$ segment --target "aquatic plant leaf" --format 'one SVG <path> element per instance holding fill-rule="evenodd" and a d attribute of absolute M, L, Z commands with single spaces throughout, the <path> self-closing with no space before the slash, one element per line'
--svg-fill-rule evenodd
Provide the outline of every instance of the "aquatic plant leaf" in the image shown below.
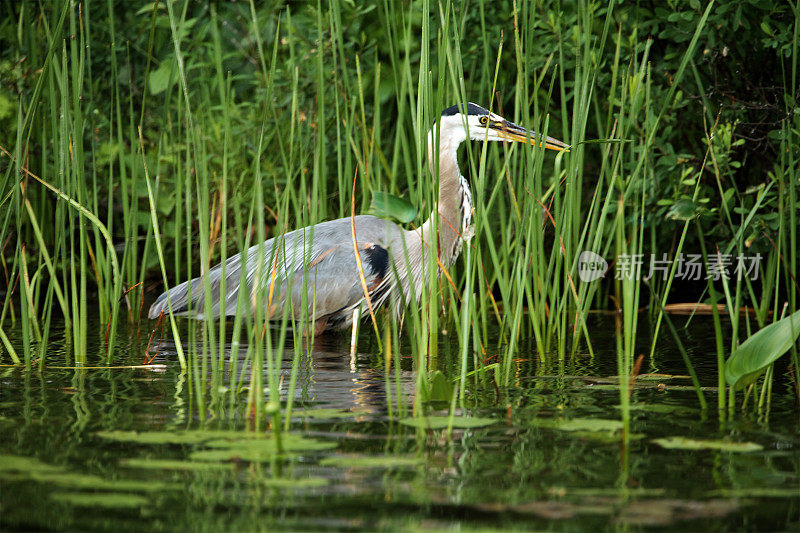
<path fill-rule="evenodd" d="M 139 469 L 158 470 L 181 470 L 186 471 L 231 469 L 234 465 L 231 463 L 218 463 L 178 460 L 147 458 L 129 458 L 118 461 L 120 466 Z"/>
<path fill-rule="evenodd" d="M 590 431 L 584 430 L 579 430 L 577 431 L 569 431 L 569 436 L 579 439 L 586 439 L 598 442 L 607 443 L 620 443 L 621 434 L 617 431 L 600 431 L 594 430 Z M 630 433 L 627 438 L 628 441 L 635 441 L 644 439 L 646 435 L 642 433 Z"/>
<path fill-rule="evenodd" d="M 628 404 L 631 411 L 640 411 L 657 414 L 673 414 L 688 415 L 698 413 L 701 411 L 695 408 L 679 405 L 640 402 Z M 622 405 L 615 405 L 615 409 L 621 409 Z"/>
<path fill-rule="evenodd" d="M 322 487 L 328 485 L 329 481 L 325 478 L 317 477 L 291 478 L 279 478 L 266 478 L 257 480 L 257 483 L 268 488 L 291 489 L 304 489 Z"/>
<path fill-rule="evenodd" d="M 425 390 L 424 398 L 423 400 L 427 402 L 448 402 L 452 399 L 453 391 L 453 386 L 451 383 L 441 371 L 438 370 L 430 372 L 427 377 L 427 390 Z"/>
<path fill-rule="evenodd" d="M 798 496 L 798 489 L 796 486 L 791 488 L 771 487 L 756 487 L 734 488 L 714 490 L 707 493 L 711 496 L 721 496 L 727 498 L 787 498 L 796 499 Z"/>
<path fill-rule="evenodd" d="M 60 466 L 48 464 L 32 457 L 13 455 L 4 455 L 0 454 L 0 473 L 17 471 L 29 475 L 33 473 L 55 473 L 64 472 L 65 468 Z"/>
<path fill-rule="evenodd" d="M 29 478 L 37 482 L 72 488 L 111 491 L 155 492 L 180 489 L 181 485 L 160 482 L 128 479 L 116 479 L 70 471 L 69 472 L 47 473 L 40 472 L 31 474 Z"/>
<path fill-rule="evenodd" d="M 677 522 L 692 519 L 696 520 L 703 518 L 716 520 L 740 508 L 741 502 L 734 500 L 717 499 L 713 500 L 694 500 L 668 499 L 652 499 L 634 500 L 627 503 L 624 508 L 618 511 L 618 518 L 619 522 L 626 525 L 645 526 L 670 526 Z"/>
<path fill-rule="evenodd" d="M 0 476 L 7 478 L 11 475 L 14 479 L 27 480 L 56 486 L 83 489 L 119 491 L 151 492 L 181 488 L 177 485 L 150 481 L 110 478 L 69 470 L 63 467 L 44 463 L 34 458 L 14 455 L 0 455 Z"/>
<path fill-rule="evenodd" d="M 557 418 L 537 418 L 530 421 L 531 424 L 535 426 L 573 432 L 613 432 L 623 430 L 623 423 L 621 420 L 594 418 L 573 418 L 569 419 Z"/>
<path fill-rule="evenodd" d="M 720 440 L 709 440 L 695 439 L 677 436 L 663 438 L 653 439 L 653 442 L 664 448 L 669 449 L 697 450 L 704 449 L 725 451 L 732 452 L 750 452 L 762 450 L 764 446 L 751 442 L 735 442 Z"/>
<path fill-rule="evenodd" d="M 264 450 L 269 451 L 277 449 L 277 443 L 275 438 L 250 439 L 221 439 L 209 441 L 204 445 L 211 448 L 245 448 L 255 450 Z M 281 443 L 284 450 L 289 451 L 303 451 L 324 450 L 334 448 L 338 445 L 334 442 L 329 442 L 306 438 L 296 435 L 285 433 L 281 436 Z"/>
<path fill-rule="evenodd" d="M 54 492 L 50 494 L 50 498 L 55 501 L 68 504 L 73 506 L 92 507 L 119 508 L 132 508 L 144 506 L 148 504 L 148 499 L 137 494 L 116 492 L 93 493 Z"/>
<path fill-rule="evenodd" d="M 219 449 L 213 449 L 199 450 L 191 453 L 189 459 L 193 461 L 223 462 L 236 461 L 261 462 L 270 460 L 278 456 L 276 450 L 269 451 L 263 450 L 233 449 L 224 448 Z"/>
<path fill-rule="evenodd" d="M 735 389 L 740 389 L 755 381 L 766 368 L 790 349 L 800 335 L 800 310 L 759 330 L 743 342 L 731 355 L 725 363 L 725 378 L 727 383 Z"/>
<path fill-rule="evenodd" d="M 372 196 L 369 213 L 380 218 L 387 218 L 396 220 L 402 223 L 408 223 L 412 221 L 416 218 L 416 208 L 409 201 L 382 191 L 373 191 Z"/>
<path fill-rule="evenodd" d="M 352 411 L 341 409 L 324 408 L 320 409 L 311 409 L 293 410 L 291 414 L 293 418 L 316 418 L 322 419 L 351 418 L 366 414 L 365 412 Z"/>
<path fill-rule="evenodd" d="M 310 439 L 290 434 L 283 434 L 282 439 L 282 453 L 278 452 L 277 444 L 274 438 L 250 439 L 221 439 L 209 441 L 205 445 L 212 449 L 195 451 L 190 456 L 190 460 L 203 461 L 227 461 L 238 460 L 256 462 L 269 460 L 280 455 L 288 455 L 303 452 L 327 450 L 337 447 L 337 443 Z"/>
<path fill-rule="evenodd" d="M 487 426 L 499 422 L 498 419 L 489 418 L 458 416 L 451 417 L 445 416 L 425 416 L 421 417 L 412 417 L 400 420 L 401 424 L 414 427 L 426 429 L 438 429 L 447 428 L 452 421 L 452 428 L 471 428 Z"/>
<path fill-rule="evenodd" d="M 223 438 L 250 439 L 264 438 L 263 434 L 230 431 L 200 430 L 193 431 L 149 431 L 145 432 L 127 431 L 100 431 L 94 434 L 102 438 L 115 441 L 154 445 L 159 444 L 199 444 L 210 440 Z"/>
<path fill-rule="evenodd" d="M 320 466 L 351 468 L 385 468 L 410 467 L 417 466 L 425 463 L 424 459 L 420 457 L 404 456 L 381 456 L 348 455 L 344 456 L 333 456 L 324 458 L 320 462 Z"/>

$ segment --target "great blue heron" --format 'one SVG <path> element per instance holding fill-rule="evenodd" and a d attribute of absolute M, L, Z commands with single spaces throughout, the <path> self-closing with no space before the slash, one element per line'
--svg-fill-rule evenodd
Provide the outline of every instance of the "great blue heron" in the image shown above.
<path fill-rule="evenodd" d="M 279 317 L 289 296 L 294 318 L 308 325 L 313 322 L 315 334 L 327 329 L 345 329 L 352 325 L 354 312 L 366 304 L 362 273 L 373 309 L 391 301 L 400 309 L 402 302 L 417 301 L 427 278 L 428 251 L 432 246 L 437 250 L 439 263 L 447 267 L 457 259 L 464 241 L 469 241 L 474 234 L 472 197 L 468 181 L 460 174 L 457 162 L 457 148 L 466 140 L 510 141 L 528 143 L 558 150 L 569 148 L 564 142 L 532 132 L 472 103 L 447 107 L 428 135 L 428 156 L 431 172 L 439 171 L 438 210 L 420 228 L 405 230 L 392 222 L 368 215 L 337 219 L 290 232 L 258 244 L 212 268 L 199 277 L 172 288 L 160 295 L 149 310 L 149 318 L 156 318 L 171 310 L 175 314 L 203 318 L 207 312 L 205 302 L 205 277 L 209 282 L 211 298 L 210 310 L 214 317 L 236 314 L 242 288 L 246 306 L 262 305 L 265 318 Z M 354 221 L 361 271 L 356 258 L 351 225 Z M 245 273 L 240 271 L 245 257 Z M 438 145 L 438 164 L 434 157 Z M 432 235 L 435 226 L 439 235 Z"/>

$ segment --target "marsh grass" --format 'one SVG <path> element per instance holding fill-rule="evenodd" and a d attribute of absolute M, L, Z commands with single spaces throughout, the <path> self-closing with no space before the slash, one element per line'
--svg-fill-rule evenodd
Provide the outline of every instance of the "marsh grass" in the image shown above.
<path fill-rule="evenodd" d="M 565 36 L 542 58 L 541 4 L 515 1 L 513 21 L 501 34 L 488 31 L 486 6 L 420 1 L 419 13 L 398 2 L 379 2 L 355 9 L 379 23 L 387 60 L 373 52 L 355 53 L 349 26 L 353 8 L 338 1 L 272 11 L 248 2 L 218 14 L 215 4 L 196 12 L 189 2 L 159 1 L 137 15 L 148 20 L 146 50 L 120 32 L 115 3 L 71 2 L 17 9 L 17 46 L 39 70 L 32 92 L 20 92 L 14 139 L 4 138 L 0 242 L 7 286 L 0 321 L 3 359 L 42 368 L 55 323 L 62 324 L 73 364 L 98 363 L 88 349 L 102 337 L 103 361 L 114 364 L 117 326 L 123 320 L 153 328 L 141 318 L 151 295 L 200 273 L 241 250 L 292 229 L 367 210 L 372 190 L 403 195 L 418 207 L 417 227 L 435 208 L 438 183 L 427 174 L 427 131 L 442 109 L 455 102 L 476 101 L 518 123 L 572 144 L 569 153 L 547 153 L 540 147 L 471 143 L 462 152 L 462 171 L 471 178 L 477 233 L 447 276 L 438 276 L 435 255 L 426 268 L 430 281 L 417 305 L 407 305 L 403 323 L 386 313 L 361 330 L 359 344 L 382 354 L 391 417 L 425 413 L 424 394 L 416 394 L 414 406 L 402 405 L 399 379 L 402 350 L 414 356 L 418 392 L 429 389 L 428 375 L 441 368 L 456 368 L 450 410 L 475 406 L 465 391 L 494 381 L 501 389 L 514 384 L 523 339 L 529 339 L 543 365 L 594 352 L 587 318 L 591 309 L 612 306 L 617 313 L 617 371 L 627 436 L 629 388 L 643 303 L 648 298 L 655 330 L 651 358 L 677 272 L 645 286 L 639 278 L 585 284 L 578 278 L 578 256 L 587 249 L 609 258 L 664 251 L 648 211 L 656 186 L 655 144 L 689 74 L 704 95 L 696 64 L 700 39 L 714 4 L 700 14 L 667 93 L 653 96 L 652 42 L 637 34 L 623 35 L 610 6 L 580 3 L 575 20 L 552 19 L 553 31 Z M 726 390 L 721 369 L 726 356 L 742 338 L 778 315 L 784 301 L 797 310 L 797 114 L 780 129 L 780 155 L 770 179 L 759 192 L 738 191 L 730 178 L 733 125 L 713 122 L 707 128 L 705 159 L 693 172 L 693 201 L 700 203 L 700 182 L 713 175 L 718 191 L 718 219 L 733 236 L 725 250 L 703 249 L 703 255 L 744 252 L 765 215 L 777 226 L 758 287 L 742 278 L 707 284 L 711 303 L 725 303 L 724 317 L 714 311 L 719 377 L 718 409 L 735 411 L 735 394 Z M 267 422 L 277 433 L 288 428 L 298 371 L 314 344 L 297 325 L 309 326 L 309 316 L 293 316 L 289 305 L 274 322 L 242 295 L 233 320 L 189 322 L 168 313 L 159 320 L 172 337 L 201 420 L 237 408 L 240 396 L 219 391 L 247 391 L 245 409 L 256 428 Z M 673 256 L 680 254 L 694 225 L 700 245 L 705 244 L 702 223 L 694 213 L 682 223 Z M 797 93 L 798 23 L 788 61 L 793 94 Z M 293 334 L 291 372 L 282 377 L 280 367 L 288 334 Z M 99 49 L 109 54 L 103 76 L 90 68 Z M 88 331 L 89 317 L 96 313 L 107 326 L 103 332 Z M 755 323 L 740 320 L 739 307 L 755 307 Z M 774 373 L 770 371 L 755 387 L 764 394 Z M 456 352 L 438 353 L 451 340 L 459 341 Z M 272 302 L 263 287 L 253 297 L 259 302 Z M 500 353 L 495 366 L 487 366 L 489 353 Z M 728 320 L 732 333 L 724 337 L 722 319 Z M 797 351 L 792 349 L 792 366 L 797 374 Z M 302 283 L 316 283 L 304 272 Z"/>

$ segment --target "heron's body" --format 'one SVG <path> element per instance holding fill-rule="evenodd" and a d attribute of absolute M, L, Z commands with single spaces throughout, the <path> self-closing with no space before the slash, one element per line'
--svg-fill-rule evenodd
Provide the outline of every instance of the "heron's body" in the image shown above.
<path fill-rule="evenodd" d="M 429 167 L 439 170 L 439 198 L 437 211 L 419 228 L 407 231 L 392 222 L 372 216 L 339 219 L 296 230 L 254 246 L 214 267 L 201 276 L 172 288 L 158 298 L 149 311 L 150 319 L 169 312 L 203 318 L 209 313 L 215 318 L 261 305 L 264 318 L 281 317 L 288 298 L 295 320 L 308 324 L 313 323 L 317 333 L 327 329 L 344 329 L 352 324 L 354 310 L 365 305 L 366 301 L 353 241 L 353 225 L 366 287 L 374 309 L 389 302 L 401 312 L 403 303 L 417 300 L 427 279 L 428 251 L 436 250 L 438 263 L 448 267 L 458 256 L 464 242 L 473 236 L 471 191 L 467 182 L 460 174 L 457 163 L 457 148 L 468 136 L 474 139 L 532 141 L 521 135 L 525 130 L 473 104 L 445 109 L 439 122 L 438 159 L 434 157 L 436 144 L 433 131 L 429 135 Z M 549 138 L 540 140 L 547 147 L 566 148 L 562 142 Z M 210 303 L 205 304 L 206 278 L 210 289 Z M 495 129 L 503 133 L 488 134 Z M 539 142 L 535 133 L 533 140 Z"/>

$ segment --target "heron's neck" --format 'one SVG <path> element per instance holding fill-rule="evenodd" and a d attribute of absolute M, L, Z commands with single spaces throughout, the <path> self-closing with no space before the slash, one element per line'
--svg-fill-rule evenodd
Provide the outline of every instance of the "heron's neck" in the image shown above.
<path fill-rule="evenodd" d="M 461 141 L 455 141 L 441 137 L 437 151 L 433 131 L 429 135 L 429 167 L 432 174 L 439 176 L 438 197 L 438 238 L 433 237 L 434 217 L 429 218 L 419 230 L 424 241 L 430 246 L 437 244 L 439 257 L 443 264 L 448 265 L 453 263 L 460 253 L 463 241 L 469 241 L 474 231 L 472 220 L 472 195 L 467 181 L 460 173 L 457 161 L 457 151 Z M 438 158 L 438 170 L 436 163 Z"/>

